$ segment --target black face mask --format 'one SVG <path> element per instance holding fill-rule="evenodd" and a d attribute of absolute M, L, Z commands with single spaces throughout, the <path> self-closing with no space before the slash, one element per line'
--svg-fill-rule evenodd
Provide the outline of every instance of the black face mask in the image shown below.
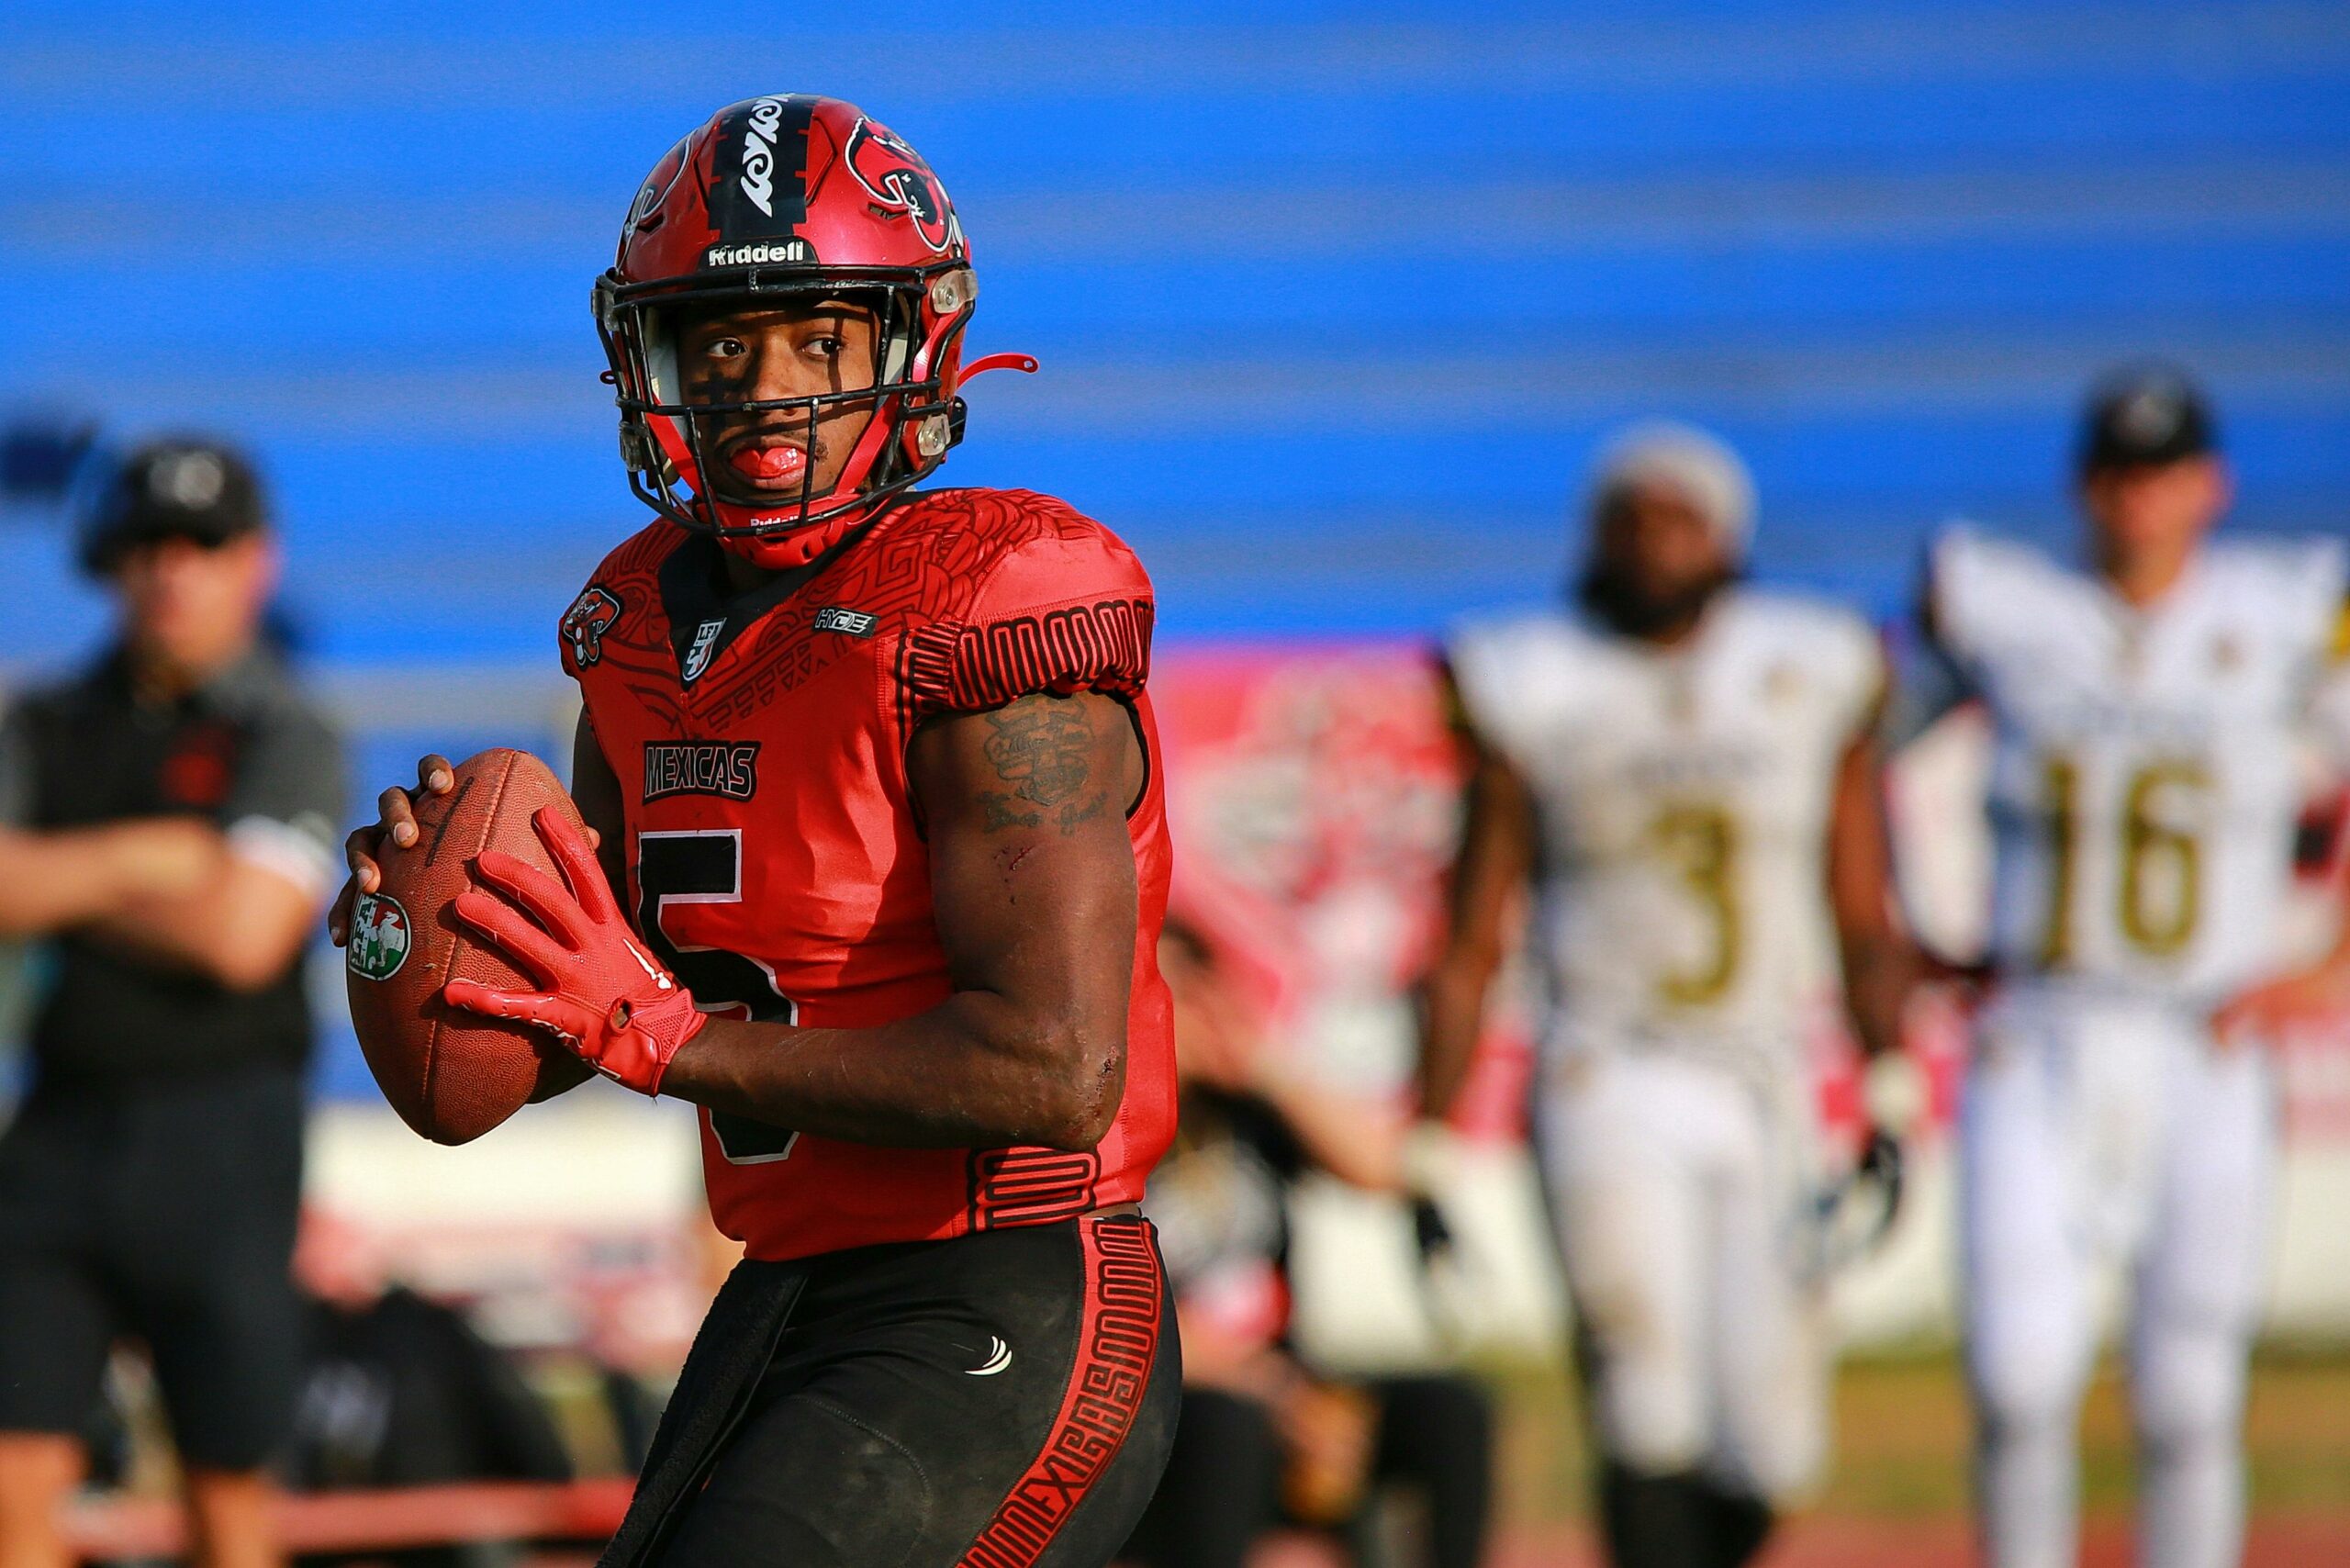
<path fill-rule="evenodd" d="M 1726 567 L 1711 576 L 1695 580 L 1676 592 L 1658 598 L 1638 590 L 1601 562 L 1594 559 L 1574 586 L 1575 598 L 1585 610 L 1618 633 L 1638 637 L 1651 637 L 1693 622 L 1714 597 L 1743 576 L 1737 567 Z"/>

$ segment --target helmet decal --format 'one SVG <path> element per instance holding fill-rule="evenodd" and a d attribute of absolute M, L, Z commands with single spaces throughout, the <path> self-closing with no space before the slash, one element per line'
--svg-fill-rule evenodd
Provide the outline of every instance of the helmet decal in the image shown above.
<path fill-rule="evenodd" d="M 809 127 L 815 100 L 799 95 L 768 95 L 738 106 L 722 116 L 709 173 L 708 208 L 715 233 L 733 241 L 789 239 L 808 217 L 808 193 L 805 177 Z"/>
<path fill-rule="evenodd" d="M 783 104 L 779 97 L 760 98 L 745 121 L 742 144 L 740 189 L 763 214 L 772 218 L 772 191 L 776 134 L 782 117 Z"/>
<path fill-rule="evenodd" d="M 868 118 L 860 116 L 851 132 L 844 158 L 850 171 L 877 206 L 910 217 L 921 240 L 933 252 L 944 254 L 961 240 L 960 224 L 937 177 L 911 145 Z"/>
<path fill-rule="evenodd" d="M 681 139 L 653 170 L 643 185 L 623 226 L 621 243 L 622 251 L 640 231 L 656 230 L 666 218 L 664 209 L 671 190 L 687 167 L 690 140 Z"/>

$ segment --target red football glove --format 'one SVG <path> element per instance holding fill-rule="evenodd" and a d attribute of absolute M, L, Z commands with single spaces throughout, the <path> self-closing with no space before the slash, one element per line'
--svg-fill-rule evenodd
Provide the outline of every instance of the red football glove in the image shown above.
<path fill-rule="evenodd" d="M 504 895 L 503 899 L 470 889 L 452 901 L 454 913 L 545 990 L 534 992 L 501 991 L 457 978 L 446 982 L 441 994 L 452 1005 L 496 1017 L 524 1021 L 547 1029 L 598 1072 L 645 1095 L 655 1095 L 670 1060 L 706 1022 L 688 993 L 639 943 L 614 901 L 596 856 L 584 838 L 550 807 L 533 814 L 533 826 L 563 874 L 564 884 L 508 853 L 490 850 L 478 855 L 472 870 L 476 880 Z"/>

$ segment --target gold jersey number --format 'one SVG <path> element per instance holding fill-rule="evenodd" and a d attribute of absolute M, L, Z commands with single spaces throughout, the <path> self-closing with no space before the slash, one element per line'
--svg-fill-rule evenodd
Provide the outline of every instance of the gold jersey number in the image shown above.
<path fill-rule="evenodd" d="M 1714 938 L 1705 962 L 1659 977 L 1658 991 L 1662 1002 L 1677 1006 L 1704 1006 L 1717 1002 L 1730 990 L 1740 958 L 1741 928 L 1736 893 L 1740 838 L 1736 820 L 1717 805 L 1681 803 L 1664 807 L 1650 821 L 1648 842 L 1702 907 L 1710 922 Z"/>
<path fill-rule="evenodd" d="M 2131 774 L 2123 795 L 2116 913 L 2119 930 L 2129 944 L 2148 957 L 2167 958 L 2185 950 L 2194 936 L 2199 915 L 2202 846 L 2195 832 L 2177 823 L 2180 814 L 2199 812 L 2199 801 L 2182 808 L 2182 797 L 2201 797 L 2210 788 L 2209 773 L 2199 763 L 2156 760 Z M 2074 958 L 2080 825 L 2078 766 L 2069 757 L 2057 754 L 2047 760 L 2044 776 L 2051 864 L 2049 910 L 2042 958 L 2049 968 L 2066 964 Z"/>

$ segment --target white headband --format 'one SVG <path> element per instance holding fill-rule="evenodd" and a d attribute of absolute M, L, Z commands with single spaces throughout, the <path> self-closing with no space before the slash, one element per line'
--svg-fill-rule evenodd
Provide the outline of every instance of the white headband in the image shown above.
<path fill-rule="evenodd" d="M 1731 448 L 1716 437 L 1694 427 L 1669 421 L 1641 423 L 1619 432 L 1605 445 L 1595 466 L 1589 505 L 1595 516 L 1621 493 L 1637 486 L 1658 485 L 1678 491 L 1702 514 L 1732 555 L 1742 560 L 1751 541 L 1756 504 L 1753 482 L 1748 467 Z"/>

